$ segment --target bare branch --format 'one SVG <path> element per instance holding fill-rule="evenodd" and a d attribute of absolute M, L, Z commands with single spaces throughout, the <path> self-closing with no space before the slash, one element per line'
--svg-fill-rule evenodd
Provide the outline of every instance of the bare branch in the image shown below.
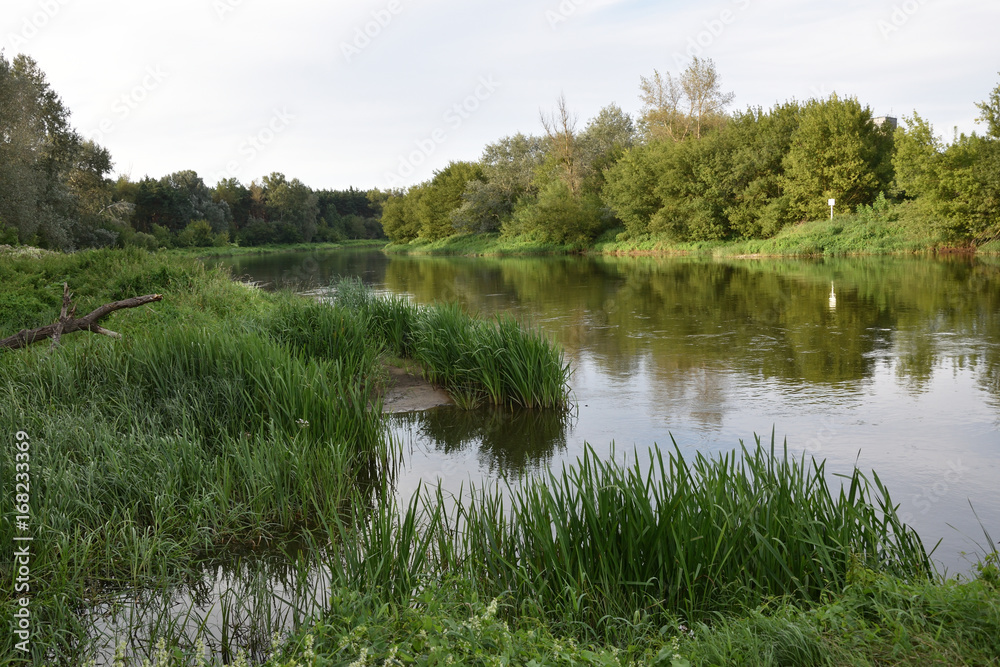
<path fill-rule="evenodd" d="M 123 309 L 134 308 L 162 300 L 162 294 L 153 294 L 135 297 L 103 305 L 80 319 L 75 317 L 76 307 L 71 305 L 68 284 L 64 284 L 64 291 L 62 309 L 57 323 L 30 330 L 23 330 L 13 336 L 0 340 L 0 349 L 18 349 L 51 338 L 53 349 L 57 346 L 62 335 L 84 330 L 120 339 L 121 335 L 103 328 L 96 323 L 112 312 Z"/>

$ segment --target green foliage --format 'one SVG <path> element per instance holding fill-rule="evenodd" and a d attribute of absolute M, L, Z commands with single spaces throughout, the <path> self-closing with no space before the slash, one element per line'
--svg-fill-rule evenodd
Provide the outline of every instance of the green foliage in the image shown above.
<path fill-rule="evenodd" d="M 477 164 L 465 162 L 452 162 L 445 169 L 438 171 L 426 187 L 416 207 L 420 226 L 419 237 L 431 240 L 443 238 L 456 233 L 454 214 L 463 204 L 462 196 L 471 181 L 482 179 L 482 170 Z"/>
<path fill-rule="evenodd" d="M 499 317 L 493 322 L 480 321 L 464 313 L 459 306 L 446 304 L 420 309 L 400 297 L 379 298 L 355 281 L 345 280 L 338 283 L 336 302 L 365 318 L 372 335 L 392 355 L 415 360 L 421 364 L 428 379 L 447 388 L 460 404 L 470 407 L 486 403 L 498 406 L 518 406 L 526 408 L 565 408 L 568 400 L 569 367 L 559 350 L 539 332 L 527 331 L 512 317 Z"/>
<path fill-rule="evenodd" d="M 784 190 L 790 201 L 792 214 L 799 220 L 819 219 L 828 210 L 827 199 L 835 198 L 838 205 L 853 210 L 859 205 L 871 203 L 879 191 L 886 190 L 891 179 L 891 134 L 873 124 L 871 111 L 853 98 L 841 99 L 835 94 L 825 100 L 812 100 L 804 106 L 799 124 L 791 138 L 791 145 L 784 161 Z"/>
<path fill-rule="evenodd" d="M 504 229 L 504 235 L 526 235 L 542 242 L 584 244 L 596 237 L 605 223 L 604 211 L 597 196 L 588 193 L 574 194 L 562 179 L 553 179 L 543 188 L 536 199 L 525 199 L 519 203 L 512 218 Z"/>
<path fill-rule="evenodd" d="M 659 158 L 667 148 L 667 144 L 660 142 L 654 142 L 637 146 L 625 151 L 621 159 L 605 172 L 606 183 L 602 191 L 602 197 L 604 202 L 624 224 L 626 233 L 634 238 L 648 233 L 650 219 L 662 207 L 662 202 L 656 195 L 655 191 L 661 169 L 657 163 Z"/>
<path fill-rule="evenodd" d="M 456 229 L 463 232 L 489 233 L 498 231 L 510 218 L 519 199 L 536 194 L 537 189 L 534 183 L 534 174 L 544 157 L 543 143 L 541 138 L 519 134 L 507 137 L 487 146 L 479 163 L 482 170 L 482 179 L 470 180 L 462 197 L 464 203 L 451 215 Z"/>
<path fill-rule="evenodd" d="M 383 206 L 382 226 L 387 237 L 393 242 L 404 243 L 416 239 L 420 233 L 421 224 L 419 216 L 420 202 L 427 190 L 427 185 L 423 184 L 409 189 L 406 193 L 400 193 L 390 196 Z"/>
<path fill-rule="evenodd" d="M 175 242 L 178 247 L 203 247 L 220 246 L 225 245 L 228 241 L 228 236 L 227 232 L 213 233 L 210 223 L 206 220 L 195 220 L 188 224 L 186 228 L 177 235 Z M 151 237 L 155 242 L 155 237 Z"/>
<path fill-rule="evenodd" d="M 932 126 L 918 115 L 906 119 L 907 128 L 896 129 L 897 147 L 893 159 L 896 186 L 905 196 L 917 199 L 917 204 L 936 220 L 936 228 L 953 242 L 970 241 L 974 243 L 985 243 L 1000 236 L 1000 140 L 960 134 L 952 144 L 946 146 L 934 135 Z"/>
<path fill-rule="evenodd" d="M 977 119 L 977 122 L 986 124 L 988 136 L 996 140 L 1000 140 L 1000 84 L 991 91 L 989 98 L 985 101 L 976 104 L 980 111 L 980 115 Z"/>
<path fill-rule="evenodd" d="M 679 614 L 695 618 L 714 612 L 733 613 L 776 596 L 811 602 L 846 586 L 853 562 L 859 561 L 874 570 L 926 582 L 932 570 L 918 535 L 901 523 L 885 488 L 855 469 L 839 489 L 829 487 L 824 464 L 792 458 L 760 446 L 759 438 L 754 447 L 711 459 L 699 455 L 689 464 L 676 448 L 667 455 L 653 449 L 649 469 L 600 461 L 589 448 L 576 465 L 517 488 L 476 491 L 446 503 L 442 494 L 416 495 L 400 517 L 390 503 L 380 507 L 357 541 L 343 544 L 344 586 L 366 582 L 400 604 L 407 604 L 417 582 L 446 568 L 475 583 L 479 596 L 510 595 L 515 608 L 532 612 L 564 628 L 590 628 L 600 637 L 620 636 L 633 616 L 662 624 Z"/>

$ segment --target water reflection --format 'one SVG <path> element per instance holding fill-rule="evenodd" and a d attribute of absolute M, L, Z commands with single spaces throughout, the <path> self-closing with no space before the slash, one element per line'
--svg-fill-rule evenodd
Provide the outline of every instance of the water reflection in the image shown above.
<path fill-rule="evenodd" d="M 112 665 L 118 644 L 124 644 L 124 654 L 135 659 L 154 659 L 156 642 L 161 638 L 170 638 L 191 654 L 198 641 L 206 647 L 206 654 L 230 664 L 241 651 L 252 662 L 261 664 L 270 656 L 274 635 L 283 636 L 319 616 L 326 607 L 331 588 L 331 572 L 321 550 L 314 545 L 293 542 L 259 550 L 227 555 L 224 559 L 205 563 L 199 570 L 186 574 L 184 582 L 158 589 L 131 589 L 88 609 L 83 619 L 96 650 L 95 665 Z"/>
<path fill-rule="evenodd" d="M 530 439 L 544 424 L 506 432 L 488 425 L 496 418 L 485 412 L 418 419 L 413 450 L 399 484 L 403 493 L 419 480 L 454 483 L 512 473 L 523 460 L 525 472 L 573 461 L 587 441 L 597 447 L 649 448 L 674 436 L 683 451 L 731 451 L 739 441 L 776 429 L 779 442 L 787 436 L 790 448 L 829 460 L 828 470 L 875 469 L 929 544 L 946 539 L 936 556 L 952 570 L 966 567 L 959 553 L 975 547 L 960 535 L 982 536 L 968 505 L 971 499 L 987 527 L 1000 534 L 1000 500 L 993 491 L 1000 461 L 1000 260 L 988 258 L 883 257 L 811 260 L 709 260 L 684 258 L 616 257 L 441 258 L 384 256 L 380 253 L 346 251 L 297 269 L 288 263 L 280 271 L 321 275 L 356 275 L 377 289 L 406 294 L 419 303 L 454 301 L 483 314 L 511 312 L 561 343 L 573 368 L 572 388 L 579 405 L 577 415 L 546 456 Z M 278 264 L 297 261 L 296 257 L 266 258 L 273 272 Z M 257 275 L 253 259 L 241 259 L 241 270 Z M 952 483 L 941 486 L 942 474 L 954 470 Z"/>
<path fill-rule="evenodd" d="M 566 450 L 567 425 L 572 421 L 572 413 L 567 411 L 488 408 L 474 411 L 463 410 L 456 407 L 442 407 L 427 411 L 397 414 L 390 417 L 391 428 L 397 438 L 406 445 L 432 448 L 436 452 L 449 456 L 471 449 L 482 468 L 493 478 L 521 479 L 526 475 L 546 469 L 555 455 Z"/>

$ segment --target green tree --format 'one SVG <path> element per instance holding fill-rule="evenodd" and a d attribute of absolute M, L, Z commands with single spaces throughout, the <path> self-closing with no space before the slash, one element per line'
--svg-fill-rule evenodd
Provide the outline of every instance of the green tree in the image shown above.
<path fill-rule="evenodd" d="M 418 211 L 420 207 L 420 201 L 427 190 L 427 183 L 409 188 L 405 193 L 400 192 L 394 193 L 383 204 L 382 227 L 387 237 L 392 241 L 398 243 L 405 243 L 416 239 L 420 233 L 421 223 Z"/>
<path fill-rule="evenodd" d="M 793 135 L 799 124 L 801 109 L 797 102 L 789 102 L 773 107 L 768 113 L 759 108 L 735 114 L 723 130 L 730 140 L 731 150 L 727 157 L 728 166 L 724 171 L 724 186 L 731 194 L 731 200 L 726 204 L 725 215 L 732 236 L 747 238 L 769 238 L 791 221 L 784 193 L 784 159 L 790 149 Z"/>
<path fill-rule="evenodd" d="M 288 181 L 284 175 L 276 172 L 264 178 L 264 186 L 266 193 L 266 207 L 268 219 L 276 224 L 283 238 L 282 242 L 311 242 L 317 228 L 319 208 L 317 195 L 297 178 Z"/>
<path fill-rule="evenodd" d="M 605 183 L 605 170 L 613 166 L 634 143 L 636 138 L 636 127 L 631 117 L 614 103 L 603 108 L 594 118 L 590 120 L 578 139 L 578 144 L 583 176 L 583 190 L 594 193 L 601 193 Z"/>
<path fill-rule="evenodd" d="M 627 235 L 632 238 L 640 237 L 649 233 L 649 224 L 652 217 L 662 206 L 662 200 L 656 195 L 656 187 L 663 169 L 661 164 L 667 151 L 671 150 L 672 144 L 661 142 L 652 142 L 647 144 L 639 145 L 625 151 L 621 158 L 611 167 L 607 169 L 605 176 L 606 182 L 602 192 L 602 198 L 604 202 L 624 224 Z"/>
<path fill-rule="evenodd" d="M 6 225 L 16 228 L 22 243 L 37 242 L 48 247 L 68 249 L 72 247 L 71 222 L 75 214 L 75 201 L 66 183 L 81 143 L 80 138 L 69 124 L 69 112 L 47 82 L 44 74 L 30 57 L 19 55 L 9 62 L 0 52 L 0 217 Z"/>
<path fill-rule="evenodd" d="M 463 204 L 462 196 L 471 180 L 482 180 L 483 176 L 482 170 L 478 164 L 467 162 L 452 162 L 444 169 L 437 171 L 423 193 L 417 208 L 418 219 L 420 220 L 420 238 L 432 240 L 444 238 L 456 233 L 455 220 L 453 216 Z"/>
<path fill-rule="evenodd" d="M 599 198 L 592 194 L 573 193 L 566 182 L 560 179 L 552 179 L 542 189 L 535 200 L 522 202 L 517 208 L 505 231 L 509 234 L 523 235 L 540 240 L 561 243 L 565 242 L 581 244 L 593 239 L 604 222 L 603 211 Z"/>
<path fill-rule="evenodd" d="M 534 181 L 535 172 L 545 157 L 544 141 L 539 137 L 519 134 L 502 139 L 487 146 L 480 161 L 483 178 L 470 181 L 462 197 L 464 202 L 452 217 L 457 228 L 463 231 L 484 232 L 494 232 L 500 229 L 510 218 L 518 201 L 523 197 L 537 195 L 537 190 Z"/>
<path fill-rule="evenodd" d="M 805 105 L 799 124 L 792 136 L 791 145 L 783 164 L 785 170 L 784 187 L 792 214 L 798 219 L 821 219 L 828 210 L 827 199 L 834 198 L 842 209 L 853 210 L 862 204 L 871 204 L 879 192 L 887 189 L 892 177 L 891 162 L 892 136 L 887 129 L 878 128 L 873 122 L 871 111 L 853 98 L 842 99 L 835 94 L 825 100 L 813 100 Z"/>

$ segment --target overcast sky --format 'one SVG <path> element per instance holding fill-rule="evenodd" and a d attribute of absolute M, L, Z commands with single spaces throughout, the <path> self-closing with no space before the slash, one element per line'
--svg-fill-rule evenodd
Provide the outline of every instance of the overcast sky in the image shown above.
<path fill-rule="evenodd" d="M 477 160 L 486 144 L 513 133 L 540 133 L 539 109 L 550 110 L 561 92 L 583 125 L 604 106 L 612 102 L 636 116 L 640 77 L 656 70 L 678 73 L 694 54 L 714 59 L 724 88 L 735 93 L 734 109 L 837 94 L 856 97 L 877 115 L 920 113 L 944 136 L 975 130 L 976 106 L 1000 81 L 1000 3 L 995 0 L 721 0 L 705 2 L 636 0 L 508 0 L 493 2 L 446 0 L 369 0 L 349 2 L 234 0 L 2 0 L 0 38 L 7 59 L 24 52 L 36 60 L 71 112 L 73 126 L 112 151 L 116 171 L 136 179 L 192 168 L 211 186 L 221 177 L 237 176 L 244 184 L 276 170 L 316 188 L 385 187 L 419 183 L 453 160 Z"/>

